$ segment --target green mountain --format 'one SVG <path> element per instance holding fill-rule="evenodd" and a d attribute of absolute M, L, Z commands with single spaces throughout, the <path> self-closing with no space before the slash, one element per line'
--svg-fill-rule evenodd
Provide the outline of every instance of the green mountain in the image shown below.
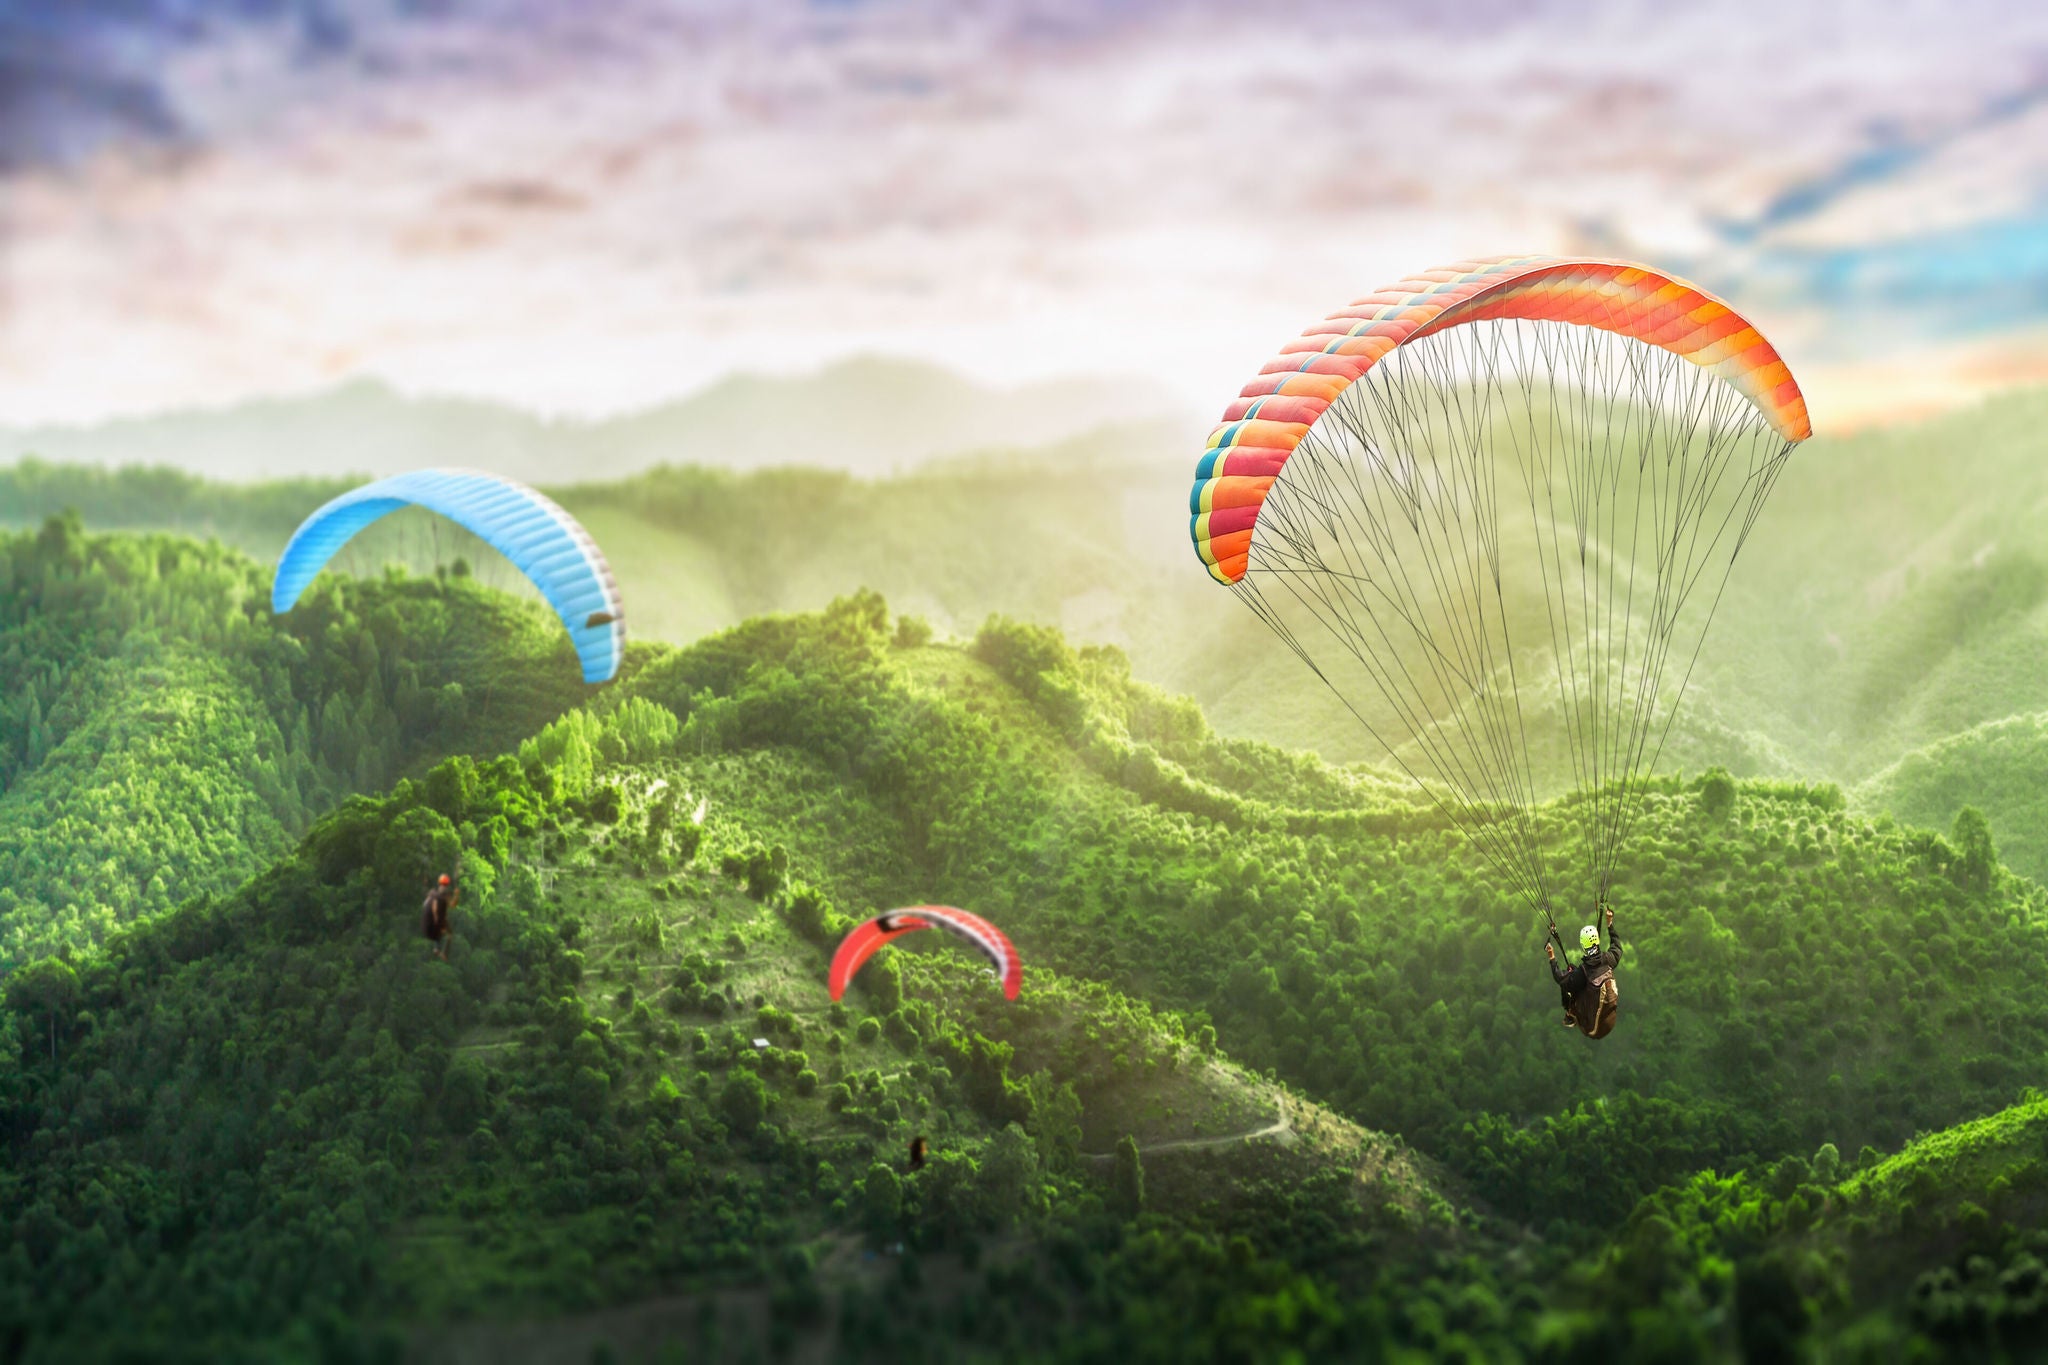
<path fill-rule="evenodd" d="M 1547 1325 L 1551 1347 L 1625 1358 L 1781 1360 L 2034 1360 L 2048 1345 L 2048 1236 L 2040 1227 L 2048 1196 L 2041 1151 L 2048 1132 L 2048 1103 L 2031 1094 L 2011 1109 L 1918 1139 L 1894 1156 L 1846 1164 L 1832 1144 L 1808 1160 L 1792 1156 L 1755 1171 L 1705 1172 L 1643 1200 L 1599 1257 L 1571 1271 L 1572 1286 L 1606 1311 L 1554 1313 Z"/>
<path fill-rule="evenodd" d="M 2048 1047 L 2048 892 L 2003 870 L 1980 824 L 1945 838 L 1854 815 L 1830 784 L 1663 780 L 1619 866 L 1624 1025 L 1597 1047 L 1564 1032 L 1528 912 L 1431 808 L 1372 772 L 1217 734 L 1196 704 L 1137 680 L 1121 652 L 1002 619 L 953 644 L 862 593 L 810 615 L 761 617 L 683 650 L 639 650 L 628 675 L 572 712 L 531 700 L 523 734 L 430 767 L 424 744 L 387 795 L 349 798 L 240 890 L 200 894 L 10 974 L 0 1024 L 0 1221 L 8 1225 L 0 1336 L 19 1359 L 1101 1359 L 1614 1358 L 1967 1358 L 2028 1342 L 2038 1282 L 2038 1079 Z M 460 578 L 330 584 L 320 622 L 239 615 L 320 676 L 377 695 L 369 642 L 491 604 L 538 633 L 538 614 Z M 882 954 L 838 1008 L 821 985 L 828 951 L 853 918 L 921 900 L 969 905 L 1005 927 L 1029 965 L 1014 1007 L 956 944 L 903 944 Z M 420 871 L 460 860 L 466 891 L 452 964 L 430 961 L 415 929 Z M 485 630 L 463 669 L 503 677 L 548 666 Z M 1566 809 L 1545 807 L 1542 833 L 1562 866 L 1581 856 Z M 252 685 L 262 707 L 301 685 L 283 666 Z M 901 1154 L 920 1133 L 934 1157 L 910 1173 Z"/>
<path fill-rule="evenodd" d="M 951 636 L 969 635 L 993 612 L 1055 625 L 1078 638 L 1120 646 L 1148 680 L 1197 696 L 1223 729 L 1348 761 L 1387 758 L 1351 713 L 1252 615 L 1199 571 L 1186 540 L 1184 460 L 1151 455 L 1172 445 L 1169 427 L 1106 427 L 1047 447 L 946 460 L 898 477 L 871 480 L 819 469 L 768 470 L 742 475 L 693 467 L 658 469 L 628 480 L 550 488 L 599 540 L 620 579 L 636 637 L 685 643 L 765 612 L 818 609 L 865 585 Z M 70 507 L 97 529 L 163 529 L 216 537 L 261 559 L 274 559 L 302 517 L 340 489 L 330 482 L 225 486 L 162 470 L 104 470 L 27 461 L 0 472 L 0 521 L 29 525 Z M 422 575 L 462 557 L 489 586 L 522 591 L 519 577 L 494 553 L 438 518 L 408 511 L 379 522 L 341 554 L 338 569 L 367 576 L 394 562 Z M 1711 703 L 1690 707 L 1672 749 L 1745 771 L 1782 771 L 1769 740 L 1706 721 Z"/>

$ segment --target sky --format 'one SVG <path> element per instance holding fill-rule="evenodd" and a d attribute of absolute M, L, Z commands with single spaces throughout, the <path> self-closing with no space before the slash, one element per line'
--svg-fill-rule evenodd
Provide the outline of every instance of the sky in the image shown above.
<path fill-rule="evenodd" d="M 794 374 L 864 353 L 933 360 L 996 386 L 1079 375 L 1134 378 L 1134 402 L 1216 410 L 1282 341 L 1344 301 L 1420 269 L 1473 255 L 1546 251 L 1626 256 L 1687 276 L 1739 304 L 1795 364 L 1823 431 L 1960 402 L 2002 385 L 2048 379 L 2048 6 L 1999 3 L 1689 3 L 1559 0 L 1512 3 L 992 3 L 922 0 L 797 4 L 763 0 L 0 0 L 0 425 L 78 423 L 297 393 L 368 375 L 403 390 L 488 398 L 543 413 L 601 417 L 673 400 L 734 371 Z"/>

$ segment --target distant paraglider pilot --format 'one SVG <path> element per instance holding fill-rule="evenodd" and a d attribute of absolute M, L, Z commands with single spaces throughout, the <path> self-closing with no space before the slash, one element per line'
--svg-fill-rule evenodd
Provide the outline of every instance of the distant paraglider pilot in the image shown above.
<path fill-rule="evenodd" d="M 1618 988 L 1614 976 L 1623 948 L 1614 929 L 1614 913 L 1601 902 L 1599 909 L 1603 912 L 1608 947 L 1601 949 L 1599 929 L 1594 925 L 1584 926 L 1580 933 L 1582 952 L 1580 962 L 1568 967 L 1559 965 L 1555 943 L 1545 942 L 1552 974 L 1561 991 L 1565 1012 L 1563 1024 L 1578 1028 L 1588 1039 L 1603 1039 L 1614 1027 L 1618 1011 Z"/>
<path fill-rule="evenodd" d="M 921 1170 L 925 1163 L 927 1146 L 925 1137 L 920 1135 L 914 1137 L 910 1143 L 908 1164 L 911 1171 Z"/>
<path fill-rule="evenodd" d="M 433 946 L 434 956 L 446 962 L 452 931 L 449 914 L 459 899 L 459 890 L 450 874 L 442 874 L 431 886 L 423 906 L 422 919 L 422 932 Z"/>

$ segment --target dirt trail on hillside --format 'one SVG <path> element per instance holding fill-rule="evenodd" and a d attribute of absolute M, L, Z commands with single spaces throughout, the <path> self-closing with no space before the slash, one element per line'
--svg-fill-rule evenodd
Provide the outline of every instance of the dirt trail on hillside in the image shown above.
<path fill-rule="evenodd" d="M 1168 1151 L 1208 1148 L 1265 1138 L 1289 1135 L 1293 1132 L 1291 1117 L 1283 1104 L 1275 1121 L 1260 1128 L 1209 1137 L 1176 1139 L 1139 1146 L 1140 1157 Z M 1115 1153 L 1083 1153 L 1081 1158 L 1093 1161 L 1112 1161 Z"/>

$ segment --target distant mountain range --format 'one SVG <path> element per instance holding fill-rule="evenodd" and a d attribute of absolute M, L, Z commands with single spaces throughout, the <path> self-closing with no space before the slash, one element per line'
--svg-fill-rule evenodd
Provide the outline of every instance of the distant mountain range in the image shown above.
<path fill-rule="evenodd" d="M 1050 443 L 1113 422 L 1181 415 L 1165 392 L 1109 381 L 1061 381 L 997 391 L 933 365 L 862 357 L 800 377 L 734 375 L 672 404 L 605 419 L 554 419 L 492 403 L 454 398 L 406 396 L 375 380 L 359 380 L 316 393 L 83 426 L 0 428 L 0 463 L 32 456 L 71 464 L 169 466 L 214 479 L 240 482 L 351 474 L 380 475 L 436 464 L 477 466 L 539 484 L 615 480 L 667 463 L 737 470 L 799 465 L 875 476 L 901 472 L 936 457 L 985 448 L 1013 449 Z"/>
<path fill-rule="evenodd" d="M 161 529 L 217 538 L 268 561 L 304 515 L 347 484 L 349 473 L 429 463 L 480 465 L 527 477 L 550 490 L 604 545 L 626 593 L 635 637 L 685 643 L 759 614 L 814 610 L 865 585 L 950 636 L 970 635 L 990 613 L 1057 625 L 1078 641 L 1121 645 L 1139 677 L 1196 697 L 1219 730 L 1349 761 L 1386 759 L 1359 721 L 1255 619 L 1202 574 L 1187 544 L 1187 476 L 1205 426 L 1095 385 L 994 392 L 925 366 L 867 360 L 788 380 L 734 379 L 663 410 L 601 423 L 552 423 L 481 403 L 406 399 L 376 386 L 67 434 L 32 447 L 61 462 L 0 467 L 0 525 L 33 526 L 69 506 L 90 530 Z M 2048 391 L 2036 388 L 1930 422 L 1818 439 L 1791 460 L 1731 579 L 1658 769 L 1694 773 L 1717 763 L 1744 777 L 1794 776 L 1860 783 L 1921 748 L 2010 717 L 2048 713 L 2048 480 L 2038 456 Z M 1983 804 L 2019 866 L 2032 870 L 2022 778 L 1951 789 L 1946 750 L 1906 777 L 1914 793 L 1866 803 L 1944 828 L 1962 801 Z M 511 568 L 425 516 L 395 516 L 353 546 L 340 569 L 362 574 L 394 560 L 422 573 L 464 556 L 490 586 L 521 588 Z M 108 473 L 108 463 L 148 459 L 180 469 Z M 275 481 L 229 483 L 269 470 Z"/>

